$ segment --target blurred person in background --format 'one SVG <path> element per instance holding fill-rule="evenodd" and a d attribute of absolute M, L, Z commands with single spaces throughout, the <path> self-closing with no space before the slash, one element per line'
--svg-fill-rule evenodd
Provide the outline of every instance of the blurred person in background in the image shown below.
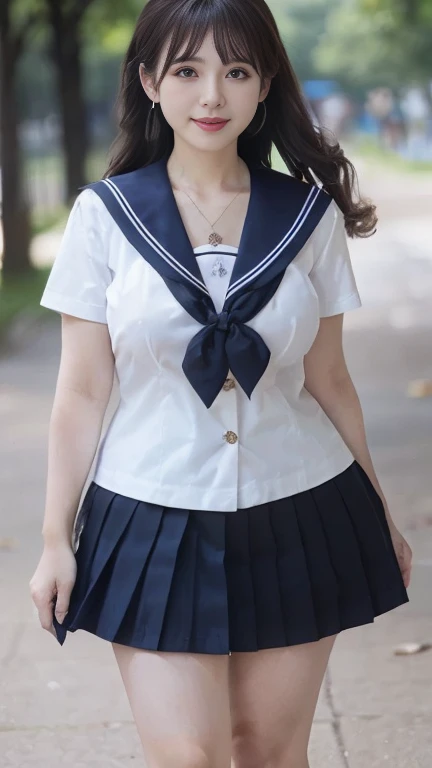
<path fill-rule="evenodd" d="M 377 119 L 379 126 L 379 135 L 382 143 L 385 148 L 395 150 L 400 150 L 407 135 L 405 119 L 404 114 L 398 102 L 390 88 L 376 88 L 369 92 L 365 107 L 368 112 Z"/>
<path fill-rule="evenodd" d="M 405 137 L 406 141 L 403 148 L 407 157 L 414 159 L 427 160 L 432 158 L 432 114 L 430 105 L 423 91 L 418 88 L 412 87 L 407 90 L 401 100 L 400 108 L 406 125 Z"/>
<path fill-rule="evenodd" d="M 322 100 L 319 112 L 321 126 L 328 129 L 339 141 L 347 131 L 348 122 L 353 115 L 353 107 L 349 98 L 344 93 L 334 93 Z"/>
<path fill-rule="evenodd" d="M 320 687 L 337 635 L 407 602 L 412 552 L 393 521 L 374 470 L 366 440 L 361 407 L 342 352 L 343 313 L 361 307 L 346 237 L 368 237 L 376 228 L 375 205 L 353 197 L 352 165 L 338 144 L 330 145 L 311 119 L 273 17 L 264 0 L 149 0 L 138 19 L 122 71 L 120 131 L 104 178 L 80 192 L 40 304 L 62 314 L 62 356 L 51 420 L 43 552 L 29 586 L 42 624 L 63 646 L 67 633 L 82 629 L 112 644 L 149 766 L 211 766 L 217 768 L 265 766 L 307 768 L 309 736 Z M 99 447 L 115 372 L 121 393 L 118 407 Z M 290 173 L 273 171 L 269 160 L 274 143 Z M 80 498 L 98 447 L 96 471 L 80 506 Z"/>

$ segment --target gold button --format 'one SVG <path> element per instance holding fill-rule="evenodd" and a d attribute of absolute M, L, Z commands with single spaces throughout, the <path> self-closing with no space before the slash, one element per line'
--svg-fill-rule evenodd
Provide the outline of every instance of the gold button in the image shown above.
<path fill-rule="evenodd" d="M 229 391 L 235 387 L 235 382 L 233 378 L 227 377 L 223 386 L 223 390 L 225 391 Z"/>
<path fill-rule="evenodd" d="M 231 431 L 227 431 L 223 436 L 224 438 L 228 443 L 233 444 L 237 442 L 238 438 L 238 437 L 235 433 Z"/>

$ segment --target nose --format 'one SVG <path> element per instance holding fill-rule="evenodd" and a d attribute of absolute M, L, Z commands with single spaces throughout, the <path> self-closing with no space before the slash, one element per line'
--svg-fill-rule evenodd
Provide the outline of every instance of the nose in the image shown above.
<path fill-rule="evenodd" d="M 200 101 L 201 106 L 207 106 L 211 108 L 223 105 L 224 99 L 221 86 L 217 77 L 209 77 L 204 81 Z"/>

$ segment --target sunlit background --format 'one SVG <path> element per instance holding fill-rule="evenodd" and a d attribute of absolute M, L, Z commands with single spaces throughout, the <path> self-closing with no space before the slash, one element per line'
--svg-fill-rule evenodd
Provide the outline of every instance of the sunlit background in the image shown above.
<path fill-rule="evenodd" d="M 432 654 L 432 568 L 432 86 L 432 0 L 272 0 L 271 6 L 315 122 L 333 132 L 357 168 L 361 193 L 376 203 L 379 217 L 378 232 L 369 239 L 348 241 L 363 307 L 345 315 L 345 348 L 347 361 L 362 402 L 370 450 L 394 520 L 415 551 L 410 603 L 367 626 L 340 634 L 315 716 L 310 752 L 311 768 L 431 768 Z M 116 133 L 115 103 L 121 62 L 143 0 L 0 0 L 0 435 L 0 646 L 4 687 L 0 691 L 0 766 L 52 766 L 60 760 L 70 766 L 141 766 L 141 754 L 131 716 L 107 646 L 82 632 L 69 639 L 63 650 L 38 625 L 26 586 L 40 555 L 48 425 L 59 360 L 60 319 L 38 304 L 72 204 L 80 187 L 104 174 L 107 151 Z M 275 151 L 273 167 L 286 171 Z"/>

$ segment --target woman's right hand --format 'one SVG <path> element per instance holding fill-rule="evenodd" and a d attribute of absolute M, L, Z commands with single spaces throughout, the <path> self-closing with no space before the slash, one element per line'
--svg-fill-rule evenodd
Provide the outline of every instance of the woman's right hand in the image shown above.
<path fill-rule="evenodd" d="M 55 630 L 53 626 L 53 606 L 56 601 L 55 614 L 58 621 L 62 622 L 68 610 L 70 597 L 76 578 L 76 562 L 74 553 L 71 545 L 67 541 L 56 544 L 45 545 L 43 552 L 35 572 L 29 583 L 31 596 L 37 608 L 41 626 L 56 637 Z"/>

